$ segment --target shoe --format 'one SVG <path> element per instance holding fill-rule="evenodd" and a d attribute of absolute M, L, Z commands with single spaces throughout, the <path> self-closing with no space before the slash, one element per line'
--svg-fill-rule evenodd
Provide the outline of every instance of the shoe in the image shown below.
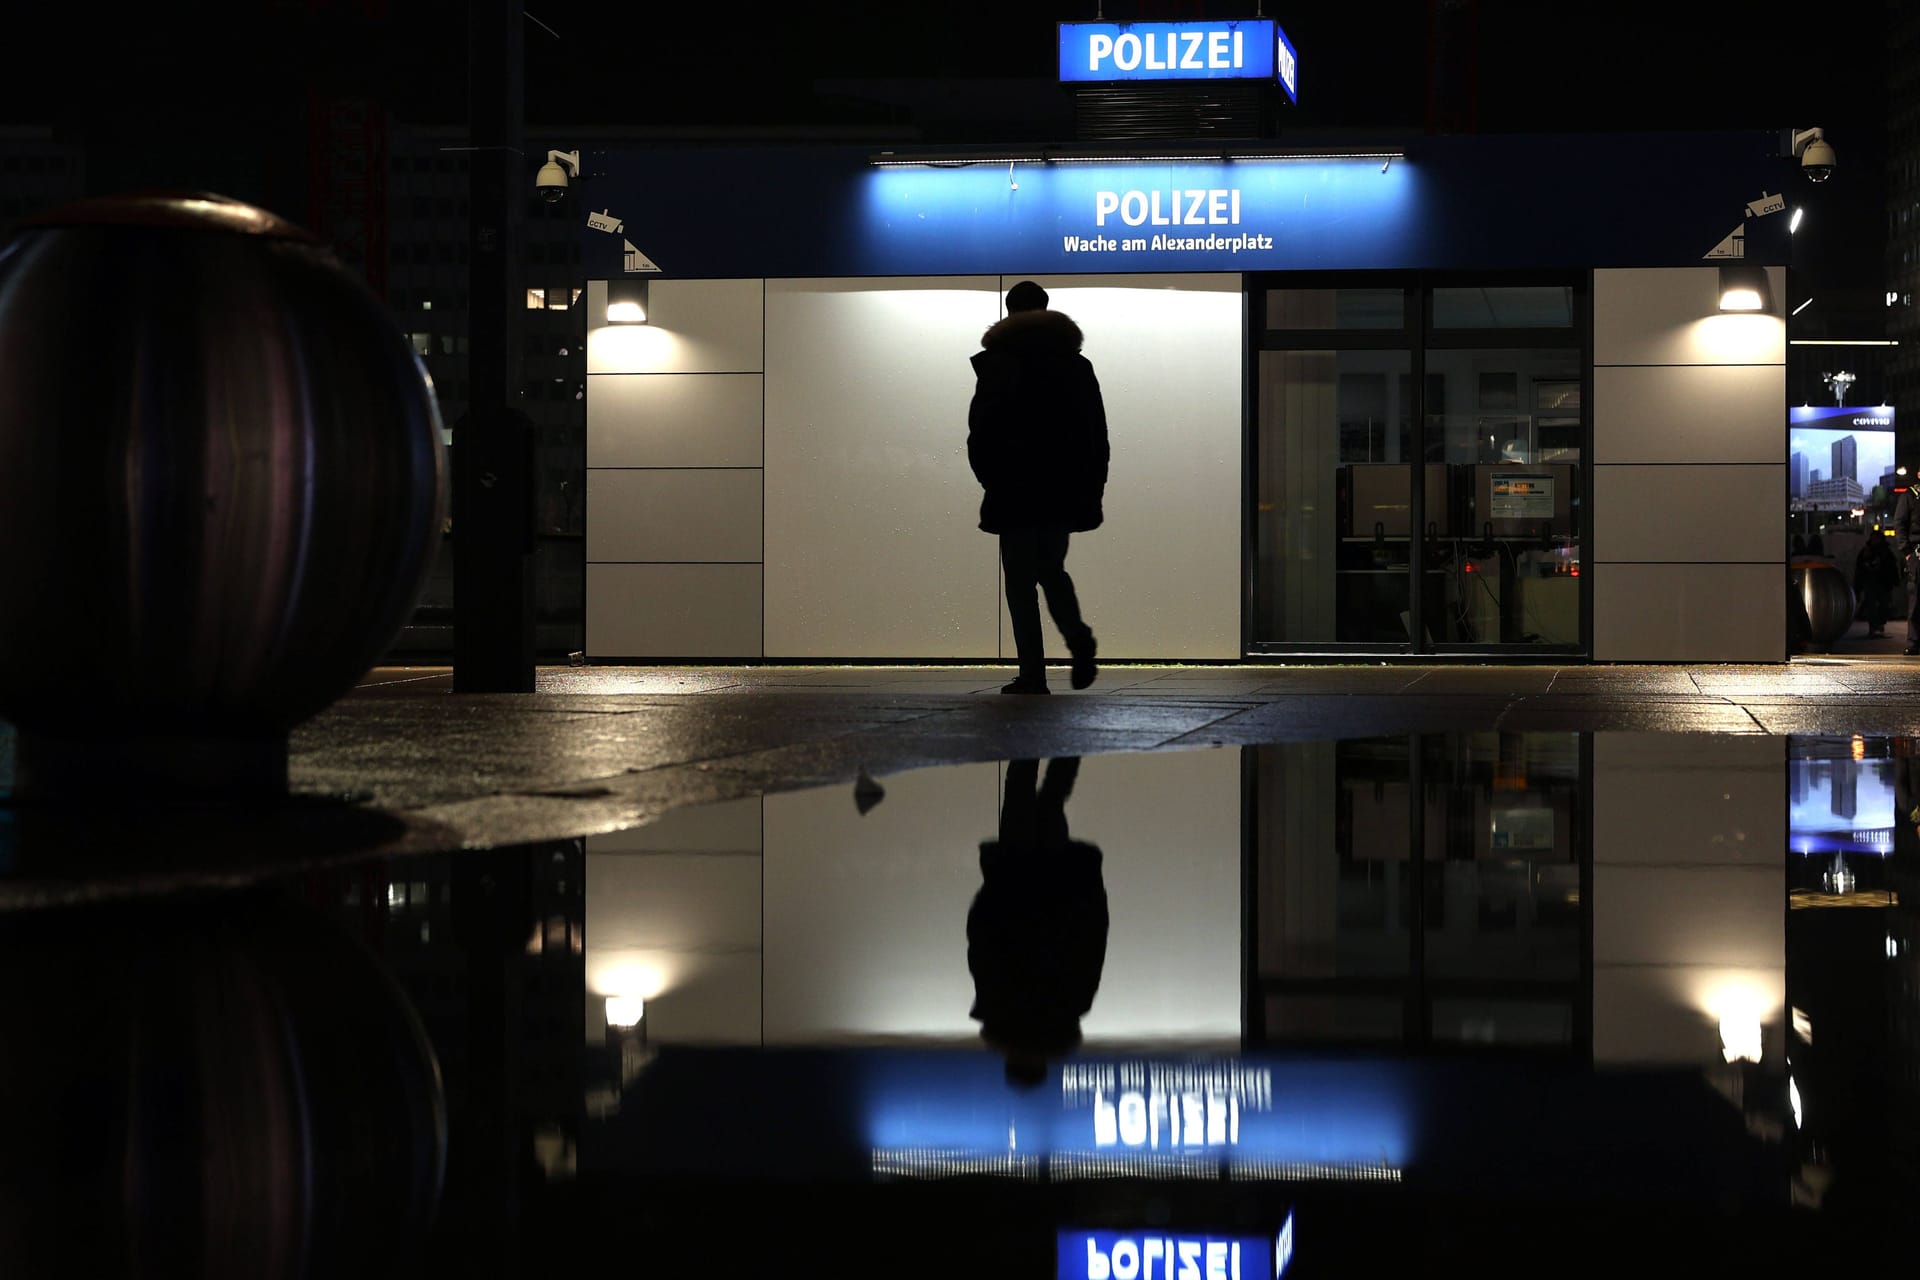
<path fill-rule="evenodd" d="M 1021 677 L 1002 687 L 1001 694 L 1032 695 L 1046 695 L 1051 691 L 1044 680 L 1031 680 Z"/>
<path fill-rule="evenodd" d="M 1093 636 L 1089 633 L 1082 645 L 1073 648 L 1070 675 L 1071 687 L 1076 690 L 1086 689 L 1095 681 L 1097 674 L 1095 659 L 1097 645 Z"/>

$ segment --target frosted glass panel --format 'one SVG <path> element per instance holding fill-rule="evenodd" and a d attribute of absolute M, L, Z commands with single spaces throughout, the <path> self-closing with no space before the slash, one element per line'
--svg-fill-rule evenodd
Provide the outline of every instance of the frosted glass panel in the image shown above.
<path fill-rule="evenodd" d="M 1094 366 L 1106 406 L 1112 454 L 1103 528 L 1073 538 L 1067 564 L 1104 658 L 1226 659 L 1240 656 L 1243 301 L 1239 275 L 1037 277 L 1050 294 L 1050 308 L 1072 316 L 1087 337 L 1083 351 Z M 1061 640 L 1047 622 L 1048 653 L 1062 657 Z M 1011 629 L 1003 624 L 1002 653 L 1014 654 Z"/>
<path fill-rule="evenodd" d="M 767 655 L 774 657 L 997 657 L 997 541 L 977 529 L 979 491 L 966 459 L 967 413 L 975 379 L 968 359 L 1000 312 L 998 279 L 982 278 L 769 281 L 767 294 L 766 585 Z"/>

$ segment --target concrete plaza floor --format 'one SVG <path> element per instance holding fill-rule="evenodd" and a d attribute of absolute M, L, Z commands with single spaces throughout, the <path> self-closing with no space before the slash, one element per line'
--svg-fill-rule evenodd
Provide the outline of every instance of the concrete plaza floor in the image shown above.
<path fill-rule="evenodd" d="M 290 738 L 291 803 L 271 805 L 119 803 L 109 780 L 94 805 L 0 807 L 0 861 L 10 860 L 12 876 L 0 880 L 0 907 L 77 901 L 177 889 L 234 887 L 305 866 L 569 839 L 641 825 L 681 806 L 857 780 L 941 764 L 1423 733 L 1494 731 L 1920 735 L 1920 659 L 1818 656 L 1764 666 L 1324 665 L 1106 666 L 1092 690 L 1070 693 L 1061 669 L 1050 697 L 1001 696 L 1011 668 L 941 666 L 543 667 L 533 694 L 457 694 L 447 667 L 383 667 Z M 0 725 L 0 784 L 12 782 L 12 735 Z"/>
<path fill-rule="evenodd" d="M 943 763 L 1446 731 L 1645 731 L 1726 734 L 1920 734 L 1920 659 L 1813 657 L 1764 666 L 1409 666 L 1108 666 L 1088 692 L 1069 692 L 1061 669 L 1047 698 L 1002 696 L 1010 668 L 941 666 L 543 667 L 532 695 L 460 695 L 445 667 L 387 667 L 370 672 L 355 692 L 294 733 L 291 762 L 296 791 L 350 797 L 406 820 L 408 847 L 512 843 L 593 834 L 642 823 L 681 805 L 851 780 Z"/>

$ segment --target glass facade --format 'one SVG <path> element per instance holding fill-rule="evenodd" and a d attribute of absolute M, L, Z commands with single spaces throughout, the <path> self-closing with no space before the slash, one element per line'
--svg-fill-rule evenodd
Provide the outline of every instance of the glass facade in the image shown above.
<path fill-rule="evenodd" d="M 1573 733 L 1484 733 L 1265 746 L 1250 750 L 1255 901 L 1253 1039 L 1574 1048 L 1587 1034 L 1585 971 L 1590 944 L 1584 911 L 1585 816 L 1581 738 Z"/>
<path fill-rule="evenodd" d="M 1581 563 L 1585 536 L 1586 296 L 1572 284 L 1297 287 L 1289 281 L 1264 290 L 1252 312 L 1257 318 L 1248 648 L 1255 653 L 1331 649 L 1418 653 L 1484 649 L 1576 653 L 1586 648 Z"/>

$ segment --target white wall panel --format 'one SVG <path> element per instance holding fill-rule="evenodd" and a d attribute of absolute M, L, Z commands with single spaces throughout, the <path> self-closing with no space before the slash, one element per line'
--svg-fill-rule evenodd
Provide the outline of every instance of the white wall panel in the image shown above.
<path fill-rule="evenodd" d="M 761 936 L 760 860 L 757 854 L 611 852 L 598 839 L 588 839 L 585 898 L 586 944 L 584 963 L 590 1003 L 612 994 L 642 997 L 651 1043 L 758 1043 L 760 1034 Z M 603 1006 L 590 1011 L 589 1021 L 604 1020 Z"/>
<path fill-rule="evenodd" d="M 1713 735 L 1609 732 L 1594 735 L 1594 857 L 1598 863 L 1623 864 L 1757 865 L 1778 867 L 1787 843 L 1785 738 L 1768 735 Z"/>
<path fill-rule="evenodd" d="M 1004 767 L 986 764 L 890 776 L 884 801 L 862 818 L 841 788 L 766 797 L 766 901 L 781 904 L 766 919 L 766 1029 L 770 1043 L 912 1035 L 973 1040 L 980 1027 L 969 1015 L 975 993 L 967 962 L 966 918 L 980 886 L 979 843 L 996 837 Z M 1082 1030 L 1089 1041 L 1236 1042 L 1241 1030 L 1239 752 L 1220 750 L 1140 758 L 1116 755 L 1085 758 L 1066 812 L 1071 837 L 1100 846 L 1110 923 L 1100 985 Z"/>
<path fill-rule="evenodd" d="M 971 1036 L 978 1028 L 968 1017 L 974 992 L 967 962 L 966 918 L 979 884 L 978 843 L 995 832 L 999 801 L 998 766 L 981 764 L 888 776 L 884 801 L 862 817 L 842 787 L 765 797 L 765 895 L 779 907 L 765 921 L 766 984 L 765 1025 L 769 1043 L 803 1043 L 886 1035 Z"/>
<path fill-rule="evenodd" d="M 1768 565 L 1611 563 L 1594 566 L 1594 657 L 1596 661 L 1711 662 L 1779 662 L 1785 657 L 1785 563 Z"/>
<path fill-rule="evenodd" d="M 594 375 L 589 378 L 587 405 L 587 467 L 757 467 L 761 464 L 762 377 L 756 374 Z"/>
<path fill-rule="evenodd" d="M 1769 267 L 1771 311 L 1765 314 L 1731 314 L 1718 311 L 1719 278 L 1717 265 L 1693 268 L 1597 270 L 1594 275 L 1594 357 L 1596 365 L 1782 364 L 1785 358 L 1785 268 Z"/>
<path fill-rule="evenodd" d="M 1112 452 L 1103 528 L 1073 538 L 1067 564 L 1104 658 L 1224 659 L 1240 657 L 1243 309 L 1239 274 L 1035 277 L 1050 293 L 1050 307 L 1073 318 L 1086 336 L 1084 351 L 1101 383 Z M 1002 618 L 1001 654 L 1015 655 L 1011 626 Z M 1061 641 L 1047 621 L 1049 653 L 1063 657 Z"/>
<path fill-rule="evenodd" d="M 769 281 L 767 286 L 766 565 L 766 651 L 772 657 L 996 657 L 999 585 L 995 541 L 977 529 L 979 491 L 966 460 L 967 411 L 974 384 L 968 358 L 979 349 L 980 334 L 1000 316 L 997 277 L 973 278 Z"/>
<path fill-rule="evenodd" d="M 605 325 L 605 283 L 597 282 L 589 288 L 588 373 L 751 373 L 763 370 L 763 282 L 759 280 L 654 280 L 649 283 L 647 324 Z"/>
<path fill-rule="evenodd" d="M 730 659 L 753 658 L 761 655 L 761 566 L 756 564 L 589 564 L 586 569 L 586 644 L 589 655 L 602 658 L 649 656 Z"/>
<path fill-rule="evenodd" d="M 1595 1054 L 1598 1061 L 1704 1065 L 1721 1061 L 1721 1021 L 1763 1028 L 1764 1055 L 1777 1071 L 1784 1047 L 1787 775 L 1784 740 L 1760 735 L 1730 738 L 1700 735 L 1598 734 L 1594 740 L 1593 915 Z"/>
<path fill-rule="evenodd" d="M 711 470 L 686 469 L 634 470 L 589 470 L 588 475 L 587 562 L 758 562 L 761 557 L 761 472 L 757 469 Z"/>
<path fill-rule="evenodd" d="M 1786 471 L 1784 465 L 1603 465 L 1593 468 L 1593 505 L 1598 517 L 1592 559 L 1602 563 L 1618 561 L 1778 562 L 1786 539 Z"/>
<path fill-rule="evenodd" d="M 588 838 L 588 852 L 617 853 L 661 851 L 679 853 L 758 853 L 761 847 L 761 801 L 757 797 L 675 810 L 648 824 Z"/>
<path fill-rule="evenodd" d="M 1700 462 L 1784 462 L 1786 431 L 1786 377 L 1784 364 L 1769 367 L 1737 366 L 1596 367 L 1594 390 L 1595 458 L 1600 463 Z"/>

